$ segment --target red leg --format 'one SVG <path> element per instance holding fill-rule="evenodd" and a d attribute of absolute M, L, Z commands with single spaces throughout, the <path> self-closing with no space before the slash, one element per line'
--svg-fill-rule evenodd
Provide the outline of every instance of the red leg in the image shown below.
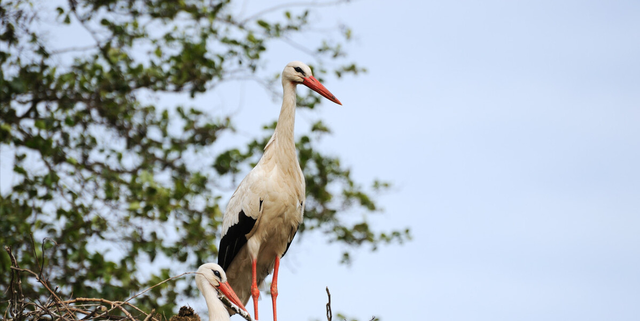
<path fill-rule="evenodd" d="M 276 256 L 275 258 L 274 273 L 272 280 L 271 289 L 271 293 L 273 309 L 273 321 L 277 321 L 276 298 L 277 300 L 278 293 L 277 286 L 277 282 L 279 266 L 280 257 Z"/>
<path fill-rule="evenodd" d="M 253 260 L 252 261 L 252 281 L 251 292 L 253 299 L 254 310 L 254 314 L 255 320 L 258 320 L 258 299 L 260 292 L 257 285 L 257 277 L 256 268 L 257 260 L 255 259 Z"/>

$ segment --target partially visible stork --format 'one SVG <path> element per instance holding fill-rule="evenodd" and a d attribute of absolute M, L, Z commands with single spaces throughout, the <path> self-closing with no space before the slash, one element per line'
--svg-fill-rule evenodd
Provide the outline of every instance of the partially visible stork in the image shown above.
<path fill-rule="evenodd" d="M 340 101 L 332 94 L 313 76 L 310 68 L 302 62 L 295 61 L 288 64 L 282 72 L 283 101 L 278 122 L 273 135 L 265 147 L 263 155 L 258 163 L 239 185 L 230 200 L 223 218 L 222 237 L 219 248 L 218 263 L 226 270 L 230 285 L 236 290 L 241 301 L 246 305 L 250 294 L 253 298 L 254 316 L 258 320 L 258 302 L 259 293 L 258 284 L 262 283 L 268 274 L 274 271 L 271 288 L 274 321 L 277 321 L 276 300 L 278 295 L 277 284 L 280 259 L 287 251 L 302 221 L 305 204 L 305 180 L 297 158 L 294 137 L 294 130 L 296 99 L 296 85 L 303 84 L 333 102 L 341 105 Z"/>
<path fill-rule="evenodd" d="M 200 266 L 196 273 L 196 285 L 204 297 L 208 308 L 209 316 L 209 321 L 228 321 L 230 318 L 229 312 L 218 296 L 217 291 L 221 291 L 227 299 L 240 308 L 246 311 L 246 309 L 232 288 L 228 284 L 226 275 L 222 268 L 217 264 L 213 263 L 207 263 Z M 188 312 L 189 307 L 183 312 L 184 307 L 180 309 L 180 316 L 185 317 L 190 316 Z M 194 311 L 191 308 L 191 319 Z"/>

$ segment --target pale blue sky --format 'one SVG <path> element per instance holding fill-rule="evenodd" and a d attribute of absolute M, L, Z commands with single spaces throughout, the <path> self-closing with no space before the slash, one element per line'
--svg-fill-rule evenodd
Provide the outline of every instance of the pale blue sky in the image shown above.
<path fill-rule="evenodd" d="M 378 199 L 386 210 L 384 216 L 370 219 L 375 226 L 385 228 L 411 226 L 415 239 L 406 245 L 385 247 L 374 253 L 360 253 L 351 268 L 336 266 L 340 247 L 319 245 L 313 237 L 294 245 L 286 258 L 280 280 L 280 319 L 324 318 L 325 284 L 332 290 L 334 309 L 366 321 L 373 315 L 389 320 L 635 320 L 640 314 L 640 140 L 640 3 L 631 1 L 492 1 L 416 2 L 361 1 L 320 12 L 316 19 L 326 22 L 336 19 L 353 27 L 357 40 L 348 49 L 351 58 L 371 70 L 366 76 L 327 81 L 326 85 L 344 104 L 343 108 L 326 104 L 319 112 L 298 113 L 301 125 L 322 116 L 335 134 L 322 142 L 325 150 L 340 155 L 361 182 L 380 177 L 395 182 L 395 191 Z M 237 122 L 246 129 L 277 113 L 278 104 L 266 109 L 267 96 L 244 102 Z M 311 60 L 285 47 L 269 56 L 270 67 L 277 72 L 290 60 Z M 262 303 L 263 318 L 270 313 L 268 297 Z M 252 1 L 245 8 L 252 13 Z"/>
<path fill-rule="evenodd" d="M 640 315 L 640 118 L 640 3 L 636 1 L 421 1 L 359 1 L 321 10 L 311 18 L 328 27 L 342 21 L 353 28 L 356 39 L 347 49 L 351 59 L 370 69 L 368 75 L 340 80 L 328 78 L 325 84 L 345 105 L 324 104 L 320 110 L 298 112 L 298 130 L 321 117 L 335 133 L 322 141 L 325 152 L 339 155 L 363 184 L 377 178 L 393 181 L 394 190 L 377 200 L 386 210 L 383 215 L 371 217 L 371 224 L 380 229 L 411 227 L 415 240 L 402 246 L 386 246 L 373 253 L 358 252 L 351 267 L 339 266 L 340 246 L 324 244 L 321 235 L 307 235 L 302 242 L 294 243 L 282 263 L 280 277 L 279 320 L 324 319 L 325 285 L 331 288 L 334 312 L 341 312 L 364 321 L 374 315 L 388 320 L 637 320 Z M 219 146 L 237 145 L 259 132 L 262 125 L 276 118 L 280 105 L 253 83 L 224 85 L 192 102 L 216 115 L 235 114 L 239 135 L 224 135 Z M 291 60 L 313 62 L 313 58 L 284 45 L 269 48 L 267 70 L 275 74 Z M 270 298 L 261 299 L 261 320 L 271 320 Z M 265 6 L 255 1 L 246 1 L 242 10 L 248 15 Z M 187 302 L 205 314 L 206 306 L 200 297 L 197 302 Z"/>

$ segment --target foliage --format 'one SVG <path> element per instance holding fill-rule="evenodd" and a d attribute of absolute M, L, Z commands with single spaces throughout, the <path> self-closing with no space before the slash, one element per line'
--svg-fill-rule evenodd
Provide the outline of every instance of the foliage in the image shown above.
<path fill-rule="evenodd" d="M 146 276 L 139 272 L 141 261 L 162 266 L 161 257 L 193 267 L 215 259 L 219 235 L 221 190 L 216 183 L 245 173 L 258 158 L 275 125 L 265 127 L 264 136 L 255 139 L 245 147 L 221 151 L 214 159 L 206 157 L 221 134 L 234 130 L 231 118 L 215 118 L 195 107 L 176 106 L 165 110 L 143 97 L 182 93 L 192 98 L 230 79 L 254 79 L 264 84 L 269 91 L 280 92 L 276 81 L 260 75 L 268 45 L 276 40 L 291 43 L 290 36 L 309 29 L 309 8 L 274 8 L 244 19 L 234 14 L 232 1 L 182 0 L 73 0 L 57 2 L 54 32 L 64 32 L 65 28 L 82 28 L 95 42 L 87 47 L 58 48 L 47 39 L 46 24 L 40 10 L 45 0 L 2 1 L 0 5 L 0 149 L 12 158 L 14 178 L 9 195 L 0 195 L 0 243 L 11 247 L 17 255 L 21 267 L 44 273 L 51 284 L 59 285 L 59 296 L 122 298 L 179 272 L 166 267 Z M 337 157 L 325 155 L 316 146 L 320 137 L 331 132 L 321 121 L 297 141 L 300 159 L 307 181 L 307 206 L 302 234 L 315 229 L 325 233 L 328 240 L 354 247 L 406 240 L 409 231 L 374 232 L 368 226 L 365 215 L 379 210 L 371 193 L 386 186 L 377 181 L 370 190 L 352 180 L 350 172 Z M 338 77 L 365 71 L 352 63 L 340 65 L 345 56 L 340 43 L 324 40 L 312 54 L 315 60 L 315 73 L 320 76 L 332 72 Z M 170 315 L 177 295 L 194 295 L 193 285 L 181 289 L 169 281 L 136 300 L 136 305 Z M 48 294 L 44 288 L 28 282 L 23 284 L 25 296 L 43 298 Z M 314 108 L 321 102 L 316 94 L 299 97 L 300 108 Z M 0 274 L 9 275 L 9 258 L 5 253 L 0 254 Z M 9 277 L 1 277 L 0 289 L 9 287 Z M 351 37 L 350 30 L 343 31 L 345 41 Z M 359 220 L 348 213 L 362 213 Z"/>

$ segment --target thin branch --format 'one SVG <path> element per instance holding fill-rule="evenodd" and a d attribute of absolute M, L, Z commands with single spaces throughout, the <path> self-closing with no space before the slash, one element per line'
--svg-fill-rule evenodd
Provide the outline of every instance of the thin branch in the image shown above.
<path fill-rule="evenodd" d="M 218 297 L 222 302 L 225 305 L 244 318 L 245 320 L 249 321 L 253 321 L 251 317 L 247 312 L 247 311 L 243 310 L 233 303 L 225 296 L 222 293 L 218 292 Z"/>
<path fill-rule="evenodd" d="M 99 312 L 104 312 L 106 309 L 106 307 L 100 305 L 97 307 L 91 312 L 82 319 L 80 320 L 86 320 L 94 318 Z"/>
<path fill-rule="evenodd" d="M 150 287 L 139 293 L 122 302 L 120 302 L 114 306 L 109 310 L 97 317 L 101 317 L 104 315 L 108 313 L 116 308 L 119 308 L 122 304 L 126 304 L 129 301 L 147 292 L 152 289 L 169 281 L 189 274 L 197 274 L 197 272 L 186 272 L 181 274 L 167 279 Z"/>
<path fill-rule="evenodd" d="M 112 301 L 104 299 L 96 298 L 74 298 L 76 299 L 72 299 L 61 302 L 67 304 L 68 304 L 80 302 L 98 302 L 110 304 L 111 306 L 118 305 L 116 304 L 124 305 L 122 304 L 129 306 L 142 313 L 146 315 L 147 313 L 143 311 L 134 305 L 128 302 L 118 301 Z M 99 312 L 104 312 L 104 310 L 103 310 Z"/>
<path fill-rule="evenodd" d="M 307 54 L 311 56 L 316 60 L 320 60 L 319 55 L 318 53 L 308 49 L 292 40 L 289 39 L 284 36 L 280 38 L 278 38 L 292 47 L 301 51 L 302 52 Z"/>
<path fill-rule="evenodd" d="M 12 271 L 10 285 L 8 289 L 10 292 L 10 300 L 8 309 L 9 313 L 13 319 L 22 320 L 22 312 L 24 309 L 24 295 L 22 291 L 22 286 L 21 279 L 19 273 Z M 8 246 L 4 246 L 5 250 L 9 254 L 12 266 L 18 266 L 17 260 Z"/>
<path fill-rule="evenodd" d="M 332 321 L 332 317 L 331 302 L 331 297 L 330 292 L 327 285 L 326 290 L 328 298 L 328 302 L 326 305 L 326 313 L 327 319 L 328 321 Z"/>
<path fill-rule="evenodd" d="M 54 50 L 51 51 L 50 54 L 53 55 L 65 53 L 75 51 L 85 51 L 98 48 L 98 46 L 94 45 L 87 45 L 89 46 L 77 47 L 71 47 Z"/>
<path fill-rule="evenodd" d="M 107 311 L 107 313 L 113 309 L 117 308 L 123 312 L 131 321 L 136 321 L 136 319 L 121 305 L 127 302 L 114 301 L 106 300 L 107 299 L 91 298 L 76 298 L 76 299 L 64 301 L 61 303 L 66 303 L 66 304 L 78 302 L 98 302 L 110 304 L 112 307 L 112 309 Z M 106 315 L 106 313 L 103 313 L 95 318 L 100 317 L 104 315 Z"/>
<path fill-rule="evenodd" d="M 62 303 L 63 302 L 58 296 L 43 280 L 38 277 L 38 274 L 30 270 L 17 267 L 11 265 L 11 269 L 16 271 L 25 272 L 26 272 L 33 275 L 39 283 L 41 283 L 52 295 L 57 301 L 57 302 L 62 304 L 65 309 L 72 315 L 73 315 L 70 310 L 68 306 Z M 6 250 L 9 247 L 5 247 Z"/>
<path fill-rule="evenodd" d="M 144 320 L 145 321 L 149 321 L 150 318 L 152 318 L 154 313 L 155 313 L 155 309 L 152 309 L 150 313 L 148 314 Z M 158 320 L 155 318 L 153 318 L 153 320 Z"/>
<path fill-rule="evenodd" d="M 349 2 L 351 0 L 336 0 L 338 1 L 323 2 L 317 3 L 319 2 L 296 2 L 286 3 L 274 6 L 258 12 L 246 18 L 239 23 L 244 24 L 249 21 L 257 18 L 263 15 L 268 13 L 286 8 L 297 7 L 316 7 L 333 6 L 338 4 L 345 3 Z"/>

